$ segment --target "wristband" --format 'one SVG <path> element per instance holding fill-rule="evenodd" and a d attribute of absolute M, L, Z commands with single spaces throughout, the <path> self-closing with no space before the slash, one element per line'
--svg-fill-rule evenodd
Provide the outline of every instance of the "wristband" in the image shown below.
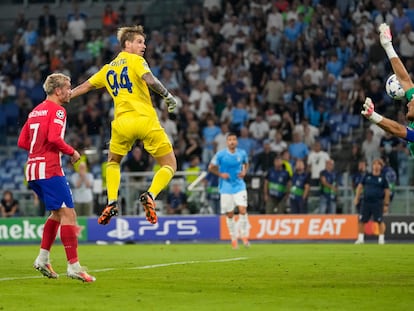
<path fill-rule="evenodd" d="M 374 111 L 370 117 L 369 118 L 370 121 L 376 124 L 380 123 L 383 119 L 383 116 L 379 114 Z"/>
<path fill-rule="evenodd" d="M 389 59 L 393 58 L 397 58 L 398 56 L 393 46 L 392 45 L 385 47 L 385 51 Z"/>
<path fill-rule="evenodd" d="M 405 96 L 408 101 L 411 101 L 413 98 L 414 92 L 414 88 L 411 88 L 405 92 Z"/>

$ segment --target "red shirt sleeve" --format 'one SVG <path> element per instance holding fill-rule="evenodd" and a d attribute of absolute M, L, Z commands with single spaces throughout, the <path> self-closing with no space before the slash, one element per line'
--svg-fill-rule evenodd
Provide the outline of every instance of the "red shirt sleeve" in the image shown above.
<path fill-rule="evenodd" d="M 21 131 L 18 140 L 18 144 L 17 142 L 18 147 L 24 149 L 28 151 L 30 148 L 30 138 L 27 121 L 23 127 Z"/>
<path fill-rule="evenodd" d="M 62 133 L 64 133 L 65 128 L 66 124 L 66 112 L 63 108 L 56 111 L 55 115 L 51 116 L 51 119 L 49 125 L 48 137 L 48 141 L 56 146 L 60 152 L 71 156 L 74 152 L 74 148 L 72 147 L 64 141 Z"/>

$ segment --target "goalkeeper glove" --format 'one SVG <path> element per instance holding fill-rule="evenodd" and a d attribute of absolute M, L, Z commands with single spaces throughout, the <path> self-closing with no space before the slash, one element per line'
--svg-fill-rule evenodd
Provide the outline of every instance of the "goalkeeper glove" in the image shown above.
<path fill-rule="evenodd" d="M 392 44 L 392 36 L 391 31 L 389 27 L 386 23 L 382 23 L 378 28 L 378 29 L 380 33 L 380 42 L 386 53 L 389 59 L 396 57 L 398 57 L 396 53 Z"/>
<path fill-rule="evenodd" d="M 177 105 L 177 101 L 176 100 L 172 94 L 168 92 L 168 94 L 165 98 L 164 96 L 164 101 L 168 108 L 168 112 L 170 113 L 174 112 L 175 109 Z"/>
<path fill-rule="evenodd" d="M 366 97 L 365 101 L 363 105 L 363 109 L 361 112 L 361 114 L 372 122 L 376 124 L 382 121 L 383 117 L 380 114 L 376 113 L 374 109 L 375 109 L 374 104 L 371 99 L 372 98 Z"/>

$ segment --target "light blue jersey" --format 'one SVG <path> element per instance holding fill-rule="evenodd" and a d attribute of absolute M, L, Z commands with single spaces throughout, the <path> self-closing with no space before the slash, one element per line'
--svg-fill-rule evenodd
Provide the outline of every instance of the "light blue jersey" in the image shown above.
<path fill-rule="evenodd" d="M 218 166 L 220 173 L 228 173 L 230 177 L 227 179 L 219 178 L 219 190 L 220 194 L 234 194 L 246 189 L 246 185 L 243 179 L 238 177 L 238 174 L 241 172 L 243 164 L 248 164 L 248 158 L 246 153 L 244 150 L 237 148 L 233 154 L 227 148 L 217 152 L 211 161 L 212 164 Z"/>

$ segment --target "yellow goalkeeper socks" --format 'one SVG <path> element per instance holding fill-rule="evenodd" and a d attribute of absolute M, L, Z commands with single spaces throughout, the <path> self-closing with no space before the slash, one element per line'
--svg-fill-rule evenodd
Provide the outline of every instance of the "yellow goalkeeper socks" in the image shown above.
<path fill-rule="evenodd" d="M 120 164 L 116 162 L 109 162 L 107 163 L 106 172 L 107 188 L 108 202 L 110 202 L 117 201 L 118 197 L 118 192 L 120 184 L 121 173 L 120 172 Z"/>
<path fill-rule="evenodd" d="M 166 187 L 173 177 L 174 176 L 174 172 L 173 168 L 167 165 L 164 165 L 156 172 L 153 179 L 149 189 L 148 192 L 150 192 L 154 199 L 155 199 L 162 190 Z"/>

